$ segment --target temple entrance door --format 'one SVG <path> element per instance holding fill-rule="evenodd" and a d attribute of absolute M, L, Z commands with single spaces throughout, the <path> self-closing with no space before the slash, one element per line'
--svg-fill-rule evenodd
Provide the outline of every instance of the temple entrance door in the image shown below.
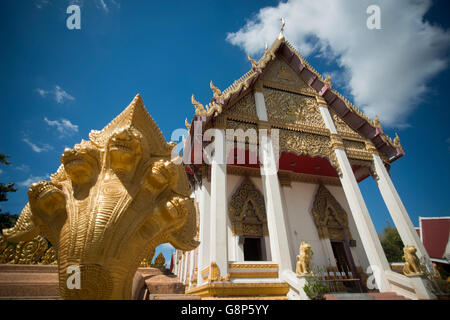
<path fill-rule="evenodd" d="M 245 236 L 243 245 L 244 251 L 244 260 L 247 261 L 263 261 L 263 259 L 261 245 L 262 238 L 250 237 L 246 237 Z"/>
<path fill-rule="evenodd" d="M 350 270 L 354 278 L 360 278 L 355 265 L 348 243 L 348 241 L 338 240 L 330 240 L 337 267 L 340 272 L 344 272 L 347 274 Z M 347 283 L 343 283 L 350 288 L 360 289 L 360 283 L 356 288 L 353 283 Z"/>

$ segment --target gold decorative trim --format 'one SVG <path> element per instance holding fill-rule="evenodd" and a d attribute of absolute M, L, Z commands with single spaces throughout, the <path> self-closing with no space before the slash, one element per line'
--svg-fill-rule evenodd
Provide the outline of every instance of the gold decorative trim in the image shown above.
<path fill-rule="evenodd" d="M 230 269 L 276 269 L 274 268 L 278 269 L 278 264 L 255 264 L 237 263 L 230 263 L 229 266 Z"/>
<path fill-rule="evenodd" d="M 278 178 L 281 186 L 284 186 L 291 187 L 291 181 L 290 174 L 288 172 L 282 171 L 284 172 L 278 172 Z"/>
<path fill-rule="evenodd" d="M 278 272 L 231 272 L 231 278 L 278 278 Z"/>
<path fill-rule="evenodd" d="M 286 85 L 272 81 L 268 80 L 263 80 L 262 82 L 264 87 L 272 89 L 280 90 L 284 91 L 288 93 L 293 93 L 307 96 L 311 97 L 315 97 L 317 93 L 312 88 L 310 89 L 301 88 L 301 89 L 291 86 Z"/>
<path fill-rule="evenodd" d="M 348 225 L 348 215 L 339 203 L 325 186 L 319 185 L 314 201 L 312 210 L 312 214 L 319 236 L 321 239 L 325 238 L 339 240 L 352 239 L 352 237 Z"/>
<path fill-rule="evenodd" d="M 224 297 L 263 296 L 285 296 L 288 292 L 290 288 L 288 284 L 283 282 L 284 283 L 234 283 L 226 282 L 224 283 L 217 282 L 213 283 L 209 283 L 193 289 L 186 290 L 186 294 L 193 294 L 202 297 Z"/>
<path fill-rule="evenodd" d="M 316 184 L 321 183 L 325 185 L 341 186 L 341 183 L 338 177 L 331 177 L 323 176 L 301 173 L 285 170 L 279 170 L 279 172 L 284 172 L 288 173 L 292 182 L 298 182 Z M 227 165 L 227 174 L 241 176 L 257 177 L 261 177 L 260 170 L 259 168 L 254 168 L 248 167 Z"/>
<path fill-rule="evenodd" d="M 379 154 L 379 153 L 375 146 L 370 140 L 366 140 L 365 142 L 366 150 L 371 154 Z"/>
<path fill-rule="evenodd" d="M 264 197 L 258 189 L 254 185 L 248 177 L 245 177 L 241 184 L 232 196 L 228 206 L 229 216 L 232 226 L 232 232 L 233 236 L 254 236 L 261 237 L 268 234 L 267 219 L 265 209 Z"/>
<path fill-rule="evenodd" d="M 330 134 L 330 141 L 331 147 L 333 150 L 340 149 L 345 149 L 343 140 L 339 134 Z"/>

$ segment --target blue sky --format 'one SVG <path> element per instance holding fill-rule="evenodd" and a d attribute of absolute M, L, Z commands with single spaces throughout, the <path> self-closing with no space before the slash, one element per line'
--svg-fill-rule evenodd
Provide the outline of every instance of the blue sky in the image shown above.
<path fill-rule="evenodd" d="M 2 210 L 19 213 L 27 200 L 26 191 L 30 182 L 45 179 L 58 168 L 61 151 L 87 138 L 90 129 L 101 129 L 119 113 L 138 93 L 168 140 L 173 130 L 184 127 L 184 118 L 191 119 L 194 114 L 190 99 L 192 93 L 205 105 L 211 97 L 210 79 L 222 90 L 250 69 L 247 52 L 258 59 L 267 37 L 269 44 L 276 38 L 279 29 L 278 14 L 287 13 L 286 36 L 321 74 L 332 74 L 335 87 L 370 115 L 379 114 L 386 133 L 393 137 L 398 131 L 407 156 L 393 163 L 391 172 L 394 183 L 415 225 L 419 216 L 450 216 L 449 184 L 450 136 L 447 124 L 450 114 L 447 96 L 450 76 L 448 68 L 448 10 L 446 1 L 424 2 L 414 8 L 413 1 L 400 1 L 402 6 L 388 6 L 385 1 L 371 1 L 381 5 L 382 30 L 377 30 L 375 48 L 382 48 L 387 42 L 397 44 L 374 54 L 357 41 L 361 35 L 357 32 L 345 34 L 332 33 L 333 26 L 314 25 L 313 21 L 330 22 L 323 2 L 323 13 L 299 0 L 280 4 L 276 1 L 144 1 L 104 0 L 53 1 L 49 0 L 21 1 L 4 0 L 0 5 L 0 152 L 10 155 L 11 166 L 0 166 L 0 182 L 17 182 L 19 190 L 1 205 Z M 377 230 L 381 231 L 389 215 L 374 181 L 367 178 L 360 186 Z M 364 22 L 368 16 L 358 0 L 337 1 L 339 8 L 333 8 L 333 17 L 342 15 L 342 29 L 354 17 Z M 79 4 L 81 8 L 81 30 L 68 30 L 66 26 L 68 4 Z M 396 26 L 390 21 L 402 21 L 404 16 L 416 19 Z M 262 38 L 255 47 L 250 28 Z M 288 10 L 295 4 L 306 10 Z M 429 26 L 411 30 L 411 25 Z M 167 246 L 163 251 L 168 258 Z"/>

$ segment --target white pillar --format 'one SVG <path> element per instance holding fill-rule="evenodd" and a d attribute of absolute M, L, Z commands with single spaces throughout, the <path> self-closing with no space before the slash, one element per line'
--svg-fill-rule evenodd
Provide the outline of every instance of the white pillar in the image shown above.
<path fill-rule="evenodd" d="M 196 249 L 190 251 L 190 257 L 189 274 L 189 281 L 188 285 L 189 287 L 194 276 L 195 266 L 195 255 Z"/>
<path fill-rule="evenodd" d="M 353 219 L 355 223 L 368 259 L 374 273 L 375 280 L 379 290 L 383 292 L 389 290 L 390 286 L 384 271 L 391 269 L 383 250 L 369 213 L 350 164 L 344 149 L 342 141 L 334 146 L 334 151 L 341 170 L 340 180 L 348 202 Z M 319 108 L 324 120 L 325 124 L 332 134 L 337 134 L 337 132 L 328 109 L 326 106 L 321 105 Z M 339 139 L 335 135 L 334 138 Z"/>
<path fill-rule="evenodd" d="M 292 271 L 292 262 L 290 253 L 287 229 L 284 208 L 282 201 L 281 187 L 278 178 L 276 162 L 271 136 L 262 136 L 260 133 L 260 142 L 261 174 L 263 185 L 269 236 L 271 256 L 272 260 L 278 264 L 280 272 L 284 270 L 288 270 Z M 267 113 L 263 93 L 255 91 L 255 100 L 258 117 L 260 120 L 267 121 Z"/>
<path fill-rule="evenodd" d="M 211 199 L 210 194 L 210 184 L 207 178 L 206 166 L 203 168 L 202 175 L 202 183 L 199 194 L 200 198 L 200 203 L 199 207 L 200 213 L 200 221 L 199 225 L 200 231 L 199 238 L 200 236 L 200 244 L 198 248 L 198 254 L 197 285 L 203 284 L 203 279 L 201 274 L 201 270 L 207 267 L 210 263 L 210 228 L 211 230 L 210 221 L 210 203 Z"/>
<path fill-rule="evenodd" d="M 185 252 L 184 258 L 184 262 L 183 273 L 182 283 L 185 283 L 187 279 L 188 272 L 189 254 L 191 252 Z"/>
<path fill-rule="evenodd" d="M 227 231 L 227 209 L 226 186 L 227 169 L 226 160 L 226 139 L 224 129 L 220 128 L 215 130 L 215 148 L 211 163 L 211 183 L 210 222 L 210 263 L 215 262 L 219 268 L 221 277 L 226 277 L 228 270 L 228 254 Z"/>
<path fill-rule="evenodd" d="M 174 262 L 173 271 L 172 271 L 174 275 L 177 275 L 177 270 L 178 266 L 177 262 L 178 262 L 177 258 L 178 254 L 178 250 L 175 250 L 175 252 L 173 256 Z"/>
<path fill-rule="evenodd" d="M 428 269 L 432 272 L 433 270 L 429 257 L 420 239 L 400 198 L 393 184 L 389 174 L 382 161 L 378 153 L 373 152 L 373 156 L 376 173 L 378 177 L 377 183 L 378 187 L 386 205 L 404 245 L 413 245 L 417 250 L 417 254 L 419 258 L 423 257 L 427 264 Z"/>

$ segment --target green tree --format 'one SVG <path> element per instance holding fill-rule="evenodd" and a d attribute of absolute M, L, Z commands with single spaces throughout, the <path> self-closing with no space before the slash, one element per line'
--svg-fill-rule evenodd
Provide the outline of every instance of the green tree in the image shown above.
<path fill-rule="evenodd" d="M 393 262 L 402 262 L 403 250 L 404 245 L 398 232 L 396 228 L 390 225 L 389 222 L 386 222 L 386 225 L 381 235 L 379 235 L 381 244 L 382 246 L 388 261 L 392 263 Z"/>
<path fill-rule="evenodd" d="M 9 212 L 2 212 L 0 207 L 0 229 L 8 228 L 12 227 L 15 223 L 19 215 L 10 214 Z M 15 183 L 11 182 L 6 184 L 0 182 L 0 202 L 4 202 L 8 200 L 6 195 L 11 192 L 16 192 Z M 12 164 L 7 160 L 10 156 L 0 153 L 0 164 L 7 165 Z"/>

